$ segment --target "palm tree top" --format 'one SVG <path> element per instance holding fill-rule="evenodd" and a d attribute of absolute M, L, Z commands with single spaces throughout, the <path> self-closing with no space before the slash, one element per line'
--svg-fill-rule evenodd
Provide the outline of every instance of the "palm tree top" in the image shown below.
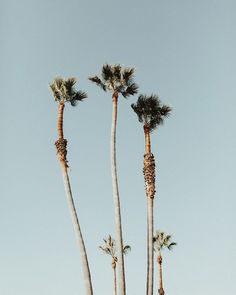
<path fill-rule="evenodd" d="M 125 98 L 131 95 L 138 93 L 138 86 L 134 81 L 134 68 L 130 67 L 123 67 L 119 64 L 112 65 L 106 64 L 102 66 L 101 77 L 95 76 L 89 77 L 88 79 L 93 82 L 95 83 L 105 91 L 110 91 L 113 93 L 122 94 Z"/>
<path fill-rule="evenodd" d="M 169 116 L 172 109 L 170 106 L 162 104 L 161 100 L 159 99 L 158 95 L 153 94 L 149 95 L 151 96 L 140 94 L 136 103 L 137 104 L 132 104 L 131 106 L 135 113 L 137 114 L 139 122 L 143 123 L 145 125 L 144 126 L 148 127 L 150 131 L 152 131 L 158 126 L 164 123 L 164 117 L 168 117 Z"/>
<path fill-rule="evenodd" d="M 51 90 L 52 90 L 55 101 L 59 102 L 60 103 L 70 102 L 72 106 L 76 106 L 78 102 L 83 100 L 88 97 L 86 93 L 82 91 L 78 91 L 75 89 L 75 85 L 77 80 L 75 77 L 70 77 L 66 79 L 64 79 L 61 77 L 56 77 L 50 85 Z"/>
<path fill-rule="evenodd" d="M 103 239 L 104 243 L 104 245 L 98 247 L 105 253 L 116 259 L 117 262 L 116 251 L 117 253 L 116 243 L 114 239 L 113 239 L 110 234 L 106 239 Z M 129 245 L 125 245 L 123 249 L 123 253 L 126 254 L 131 250 L 131 247 Z"/>
<path fill-rule="evenodd" d="M 159 251 L 164 248 L 167 248 L 168 250 L 172 250 L 173 246 L 175 246 L 178 244 L 175 242 L 171 242 L 172 236 L 165 233 L 165 232 L 157 230 L 153 238 L 154 248 L 155 251 Z"/>

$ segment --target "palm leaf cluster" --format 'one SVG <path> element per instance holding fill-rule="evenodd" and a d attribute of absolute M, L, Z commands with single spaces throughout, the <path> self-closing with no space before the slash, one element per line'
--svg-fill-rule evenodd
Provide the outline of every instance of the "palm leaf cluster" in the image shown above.
<path fill-rule="evenodd" d="M 108 237 L 109 238 L 103 239 L 104 243 L 104 245 L 99 247 L 104 253 L 109 255 L 117 260 L 116 254 L 117 252 L 116 243 L 114 239 L 113 239 L 110 234 Z M 123 253 L 126 255 L 131 249 L 132 248 L 128 245 L 125 245 L 123 249 Z"/>
<path fill-rule="evenodd" d="M 155 251 L 159 251 L 164 248 L 168 248 L 168 250 L 172 250 L 173 246 L 177 245 L 177 243 L 173 242 L 171 242 L 172 236 L 165 233 L 166 232 L 160 231 L 156 231 L 156 232 L 153 238 L 154 247 Z"/>
<path fill-rule="evenodd" d="M 158 126 L 164 123 L 164 117 L 166 117 L 170 114 L 171 110 L 172 110 L 170 106 L 164 105 L 161 102 L 158 96 L 153 94 L 149 96 L 145 95 L 140 95 L 137 100 L 136 104 L 132 104 L 131 106 L 135 113 L 137 114 L 139 122 L 143 123 L 145 125 L 144 126 L 148 127 L 150 131 L 152 131 Z"/>
<path fill-rule="evenodd" d="M 51 90 L 52 90 L 55 101 L 63 103 L 66 102 L 70 102 L 72 106 L 76 106 L 78 102 L 83 100 L 87 98 L 87 94 L 85 92 L 81 91 L 76 91 L 75 87 L 74 86 L 76 82 L 76 78 L 75 77 L 71 77 L 67 79 L 64 79 L 60 77 L 56 77 L 53 82 L 50 86 Z"/>
<path fill-rule="evenodd" d="M 121 65 L 117 64 L 118 65 L 113 65 L 105 64 L 102 68 L 101 78 L 97 76 L 89 77 L 89 80 L 95 83 L 105 91 L 110 91 L 117 94 L 121 93 L 125 98 L 138 92 L 138 85 L 133 81 L 134 77 L 134 68 L 125 67 L 121 67 Z"/>

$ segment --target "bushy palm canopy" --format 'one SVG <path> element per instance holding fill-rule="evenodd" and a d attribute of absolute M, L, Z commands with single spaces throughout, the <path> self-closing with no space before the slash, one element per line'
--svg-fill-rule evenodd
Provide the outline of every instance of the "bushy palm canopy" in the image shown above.
<path fill-rule="evenodd" d="M 116 253 L 117 252 L 115 240 L 109 235 L 107 239 L 103 239 L 104 241 L 104 245 L 99 247 L 103 252 L 109 255 L 117 260 Z M 123 249 L 123 253 L 126 254 L 131 250 L 131 247 L 129 245 L 125 245 Z"/>
<path fill-rule="evenodd" d="M 156 232 L 153 238 L 154 248 L 155 251 L 159 251 L 164 248 L 167 248 L 168 250 L 172 250 L 173 246 L 177 245 L 177 243 L 173 242 L 171 242 L 172 236 L 165 233 L 166 232 L 160 231 L 156 231 Z"/>
<path fill-rule="evenodd" d="M 134 77 L 134 68 L 124 67 L 123 69 L 120 64 L 114 65 L 105 64 L 102 68 L 101 77 L 100 79 L 98 76 L 89 77 L 89 80 L 95 83 L 105 91 L 110 91 L 113 93 L 121 93 L 125 98 L 138 92 L 138 85 L 133 81 Z"/>
<path fill-rule="evenodd" d="M 135 113 L 137 114 L 139 122 L 140 122 L 144 124 L 144 126 L 148 127 L 151 132 L 153 130 L 158 126 L 164 123 L 164 117 L 166 117 L 170 114 L 171 110 L 172 110 L 170 106 L 164 105 L 161 102 L 158 96 L 153 94 L 149 96 L 145 95 L 140 95 L 137 100 L 136 104 L 132 104 L 131 106 Z"/>
<path fill-rule="evenodd" d="M 60 77 L 56 77 L 53 82 L 50 86 L 51 90 L 52 90 L 55 101 L 62 103 L 66 102 L 70 102 L 72 106 L 76 106 L 78 102 L 83 100 L 83 99 L 87 98 L 87 94 L 85 92 L 81 91 L 76 91 L 75 87 L 74 86 L 76 82 L 76 78 L 72 77 L 68 78 L 69 79 L 64 79 Z"/>

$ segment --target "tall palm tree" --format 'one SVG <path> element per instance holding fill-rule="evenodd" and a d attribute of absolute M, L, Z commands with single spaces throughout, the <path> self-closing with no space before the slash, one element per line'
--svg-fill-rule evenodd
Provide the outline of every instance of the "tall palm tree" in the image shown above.
<path fill-rule="evenodd" d="M 162 269 L 162 259 L 161 250 L 165 248 L 169 249 L 167 250 L 172 250 L 172 248 L 178 243 L 174 242 L 171 242 L 172 235 L 168 235 L 164 232 L 160 231 L 156 231 L 156 232 L 153 238 L 154 248 L 157 254 L 157 261 L 159 268 L 159 284 L 160 288 L 158 289 L 159 295 L 164 295 L 165 293 L 163 288 Z"/>
<path fill-rule="evenodd" d="M 79 221 L 74 202 L 68 173 L 67 148 L 67 141 L 64 137 L 63 132 L 63 115 L 64 111 L 65 103 L 68 102 L 73 106 L 87 97 L 87 94 L 84 92 L 75 90 L 74 86 L 76 82 L 76 78 L 72 78 L 64 79 L 59 77 L 54 80 L 50 86 L 54 97 L 55 101 L 59 103 L 58 116 L 58 139 L 55 143 L 57 151 L 57 153 L 63 176 L 65 190 L 67 198 L 68 205 L 72 219 L 73 224 L 80 251 L 82 266 L 84 277 L 86 292 L 87 295 L 92 295 L 93 293 L 90 271 L 87 256 L 84 242 L 80 226 Z"/>
<path fill-rule="evenodd" d="M 145 143 L 144 166 L 143 171 L 146 189 L 147 203 L 147 289 L 146 291 L 147 295 L 153 295 L 153 230 L 154 217 L 153 219 L 153 205 L 155 193 L 155 161 L 154 156 L 151 151 L 151 146 L 150 133 L 163 123 L 165 117 L 166 117 L 170 114 L 171 108 L 166 105 L 162 105 L 157 95 L 153 95 L 149 96 L 145 95 L 140 95 L 138 99 L 136 104 L 132 104 L 131 106 L 138 117 L 139 122 L 143 123 L 143 127 L 145 136 Z"/>
<path fill-rule="evenodd" d="M 100 246 L 99 248 L 105 253 L 111 256 L 112 257 L 112 261 L 111 265 L 112 265 L 114 281 L 114 294 L 117 295 L 116 270 L 116 265 L 118 260 L 117 257 L 117 250 L 115 240 L 109 235 L 107 239 L 103 239 L 104 241 L 104 246 Z M 128 245 L 125 245 L 123 249 L 123 254 L 126 255 L 131 249 L 132 248 Z"/>
<path fill-rule="evenodd" d="M 118 290 L 120 295 L 126 295 L 125 277 L 125 273 L 123 251 L 123 242 L 122 231 L 121 212 L 120 201 L 118 185 L 118 181 L 116 163 L 116 137 L 117 115 L 117 110 L 118 98 L 120 94 L 125 98 L 129 96 L 137 93 L 138 88 L 137 84 L 133 82 L 134 74 L 134 68 L 122 68 L 121 65 L 109 65 L 107 64 L 102 67 L 101 78 L 97 76 L 90 77 L 89 80 L 95 83 L 105 91 L 111 92 L 112 96 L 112 103 L 113 107 L 112 114 L 111 141 L 111 163 L 112 181 L 114 201 L 115 221 L 115 226 L 117 246 L 118 268 Z"/>

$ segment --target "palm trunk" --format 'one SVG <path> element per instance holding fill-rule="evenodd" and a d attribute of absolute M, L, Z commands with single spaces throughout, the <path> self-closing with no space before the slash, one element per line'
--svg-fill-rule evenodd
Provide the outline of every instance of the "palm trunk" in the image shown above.
<path fill-rule="evenodd" d="M 116 274 L 116 262 L 114 262 L 114 267 L 112 264 L 113 271 L 114 285 L 114 295 L 117 295 L 117 289 Z"/>
<path fill-rule="evenodd" d="M 116 161 L 116 135 L 117 115 L 117 111 L 118 95 L 115 93 L 112 98 L 113 104 L 112 120 L 111 137 L 111 161 L 112 181 L 114 201 L 115 221 L 116 240 L 117 246 L 118 269 L 118 291 L 120 295 L 126 295 L 125 276 L 124 262 L 123 249 L 122 228 L 121 217 L 121 213 L 119 193 L 118 186 L 117 172 Z"/>
<path fill-rule="evenodd" d="M 157 258 L 157 260 L 159 268 L 159 290 L 158 288 L 159 295 L 164 295 L 165 293 L 163 287 L 162 272 L 162 257 L 160 253 L 159 254 Z"/>
<path fill-rule="evenodd" d="M 146 295 L 153 295 L 153 281 L 154 265 L 153 258 L 154 254 L 153 247 L 153 226 L 154 222 L 153 211 L 153 206 L 155 191 L 155 162 L 153 154 L 151 153 L 150 132 L 148 127 L 144 126 L 145 140 L 145 145 L 144 166 L 144 170 L 143 168 L 146 189 L 147 203 L 147 282 Z"/>
<path fill-rule="evenodd" d="M 58 114 L 58 127 L 57 125 L 58 131 L 58 137 L 59 139 L 63 139 L 64 138 L 63 133 L 63 117 L 64 107 L 64 103 L 60 103 L 59 105 Z"/>
<path fill-rule="evenodd" d="M 64 184 L 67 200 L 68 205 L 70 212 L 75 232 L 79 247 L 81 259 L 84 278 L 86 293 L 88 295 L 93 295 L 92 285 L 91 278 L 88 261 L 84 242 L 79 222 L 74 202 L 71 189 L 67 168 L 68 167 L 67 162 L 66 156 L 67 152 L 66 148 L 67 142 L 63 137 L 63 118 L 64 104 L 59 104 L 58 125 L 58 134 L 59 138 L 56 142 L 57 151 L 63 177 Z"/>

